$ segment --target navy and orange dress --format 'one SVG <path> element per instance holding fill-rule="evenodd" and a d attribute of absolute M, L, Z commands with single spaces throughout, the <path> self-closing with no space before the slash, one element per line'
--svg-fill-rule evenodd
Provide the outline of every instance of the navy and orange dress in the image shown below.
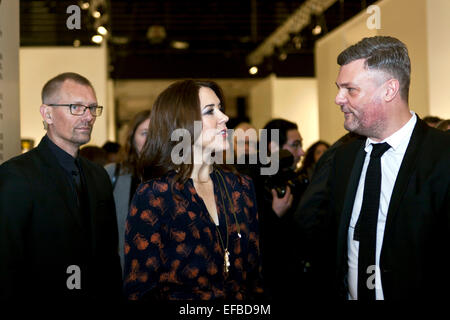
<path fill-rule="evenodd" d="M 262 291 L 257 212 L 253 182 L 246 176 L 239 176 L 215 167 L 210 175 L 213 182 L 219 220 L 219 227 L 212 220 L 203 201 L 196 192 L 191 178 L 184 184 L 174 181 L 175 172 L 171 172 L 160 178 L 150 180 L 141 184 L 138 188 L 131 204 L 125 228 L 125 264 L 124 289 L 126 297 L 131 300 L 150 299 L 175 300 L 204 300 L 219 299 L 242 300 L 261 298 Z M 225 252 L 229 252 L 229 266 L 225 266 Z"/>

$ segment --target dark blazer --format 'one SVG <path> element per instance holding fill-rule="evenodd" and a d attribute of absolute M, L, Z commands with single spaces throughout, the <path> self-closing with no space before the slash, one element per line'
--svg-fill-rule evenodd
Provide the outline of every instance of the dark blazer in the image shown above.
<path fill-rule="evenodd" d="M 389 205 L 380 259 L 381 279 L 385 300 L 426 298 L 431 299 L 449 297 L 450 278 L 447 276 L 450 257 L 450 134 L 429 127 L 422 120 L 418 119 L 399 171 Z M 347 235 L 355 196 L 365 156 L 364 145 L 366 137 L 359 137 L 335 149 L 324 169 L 329 171 L 328 181 L 321 175 L 319 195 L 315 198 L 320 200 L 310 207 L 301 203 L 297 212 L 297 222 L 308 221 L 308 226 L 302 226 L 315 232 L 314 243 L 318 243 L 322 239 L 327 239 L 335 254 L 335 264 L 329 264 L 335 268 L 328 270 L 329 274 L 335 273 L 337 277 L 337 294 L 345 298 L 348 291 L 346 278 L 347 272 Z M 315 224 L 311 222 L 312 211 L 317 220 Z M 300 219 L 304 213 L 309 219 Z"/>
<path fill-rule="evenodd" d="M 70 299 L 75 298 L 102 299 L 119 298 L 121 290 L 121 277 L 118 250 L 118 237 L 114 203 L 111 184 L 106 172 L 102 167 L 80 157 L 80 160 L 86 183 L 90 220 L 90 233 L 82 225 L 73 203 L 76 199 L 63 170 L 47 145 L 41 141 L 37 148 L 3 163 L 0 167 L 0 299 Z M 80 267 L 81 289 L 69 290 L 66 283 L 74 272 L 67 269 L 73 265 Z M 85 234 L 91 235 L 89 240 Z"/>

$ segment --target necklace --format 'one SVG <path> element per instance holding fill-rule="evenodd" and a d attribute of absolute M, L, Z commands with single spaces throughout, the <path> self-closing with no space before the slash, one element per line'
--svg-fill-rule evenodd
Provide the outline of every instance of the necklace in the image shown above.
<path fill-rule="evenodd" d="M 224 274 L 228 275 L 230 264 L 230 254 L 228 250 L 229 241 L 228 224 L 228 219 L 226 211 L 224 215 L 225 217 L 226 243 L 225 247 L 222 236 L 219 228 L 216 224 L 216 231 L 219 237 L 222 248 L 224 252 Z M 214 170 L 214 173 L 219 176 L 222 183 L 223 189 L 225 190 L 229 204 L 229 207 L 232 212 L 235 219 L 235 222 L 239 238 L 241 238 L 240 229 L 235 212 L 231 202 L 228 191 L 226 187 L 224 179 L 222 175 L 219 170 Z M 219 192 L 220 191 L 222 206 L 225 212 L 226 210 L 224 199 L 224 194 L 222 189 L 218 183 Z"/>

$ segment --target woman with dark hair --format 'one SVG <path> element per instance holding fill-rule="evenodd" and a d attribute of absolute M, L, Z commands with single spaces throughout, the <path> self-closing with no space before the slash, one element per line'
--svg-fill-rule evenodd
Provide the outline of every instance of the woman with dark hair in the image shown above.
<path fill-rule="evenodd" d="M 301 168 L 299 169 L 299 173 L 307 176 L 309 181 L 311 181 L 312 176 L 316 164 L 322 155 L 330 146 L 327 142 L 320 140 L 309 147 L 305 154 L 304 160 L 303 160 Z"/>
<path fill-rule="evenodd" d="M 121 260 L 122 272 L 124 269 L 124 241 L 125 223 L 128 212 L 131 199 L 135 192 L 140 182 L 137 172 L 137 164 L 138 158 L 147 137 L 148 128 L 150 120 L 149 121 L 150 110 L 145 110 L 136 114 L 130 122 L 128 127 L 126 141 L 123 149 L 119 151 L 119 162 L 106 165 L 105 168 L 112 182 L 117 217 L 119 237 L 119 252 Z"/>
<path fill-rule="evenodd" d="M 226 123 L 229 119 L 223 112 L 224 102 L 220 87 L 213 82 L 185 80 L 176 82 L 163 91 L 158 97 L 151 111 L 148 137 L 139 162 L 139 171 L 144 181 L 139 187 L 133 199 L 127 219 L 125 237 L 125 269 L 124 288 L 127 298 L 132 300 L 153 299 L 173 300 L 252 299 L 262 293 L 260 271 L 257 211 L 253 184 L 248 177 L 238 175 L 212 161 L 221 162 L 223 153 L 229 148 Z M 180 132 L 183 140 L 179 141 Z"/>
<path fill-rule="evenodd" d="M 443 131 L 449 131 L 450 129 L 450 121 L 448 118 L 447 120 L 443 120 L 439 122 L 436 126 L 436 129 Z"/>

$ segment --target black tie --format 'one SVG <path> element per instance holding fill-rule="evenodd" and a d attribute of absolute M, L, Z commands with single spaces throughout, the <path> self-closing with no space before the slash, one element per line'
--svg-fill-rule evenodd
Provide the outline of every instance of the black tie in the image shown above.
<path fill-rule="evenodd" d="M 358 300 L 364 300 L 366 301 L 375 300 L 375 282 L 376 246 L 376 240 L 377 226 L 381 186 L 381 157 L 391 146 L 387 143 L 372 144 L 373 148 L 370 157 L 370 161 L 366 173 L 361 211 L 355 227 L 354 240 L 359 241 L 358 266 Z M 367 280 L 371 277 L 371 281 Z"/>

